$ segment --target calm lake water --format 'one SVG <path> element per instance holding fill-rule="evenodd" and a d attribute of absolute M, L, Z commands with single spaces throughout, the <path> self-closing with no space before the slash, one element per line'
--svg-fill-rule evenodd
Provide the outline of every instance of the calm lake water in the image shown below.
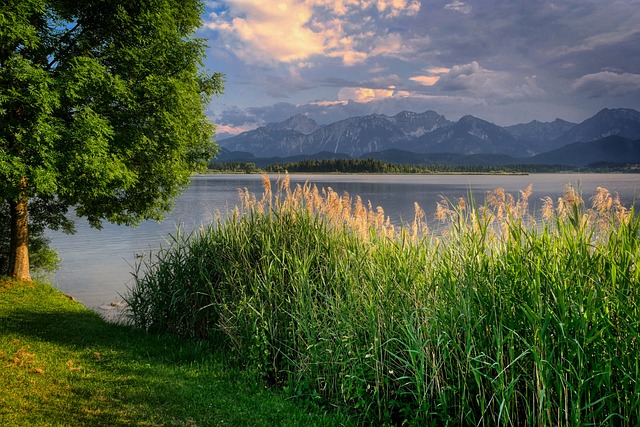
<path fill-rule="evenodd" d="M 193 177 L 192 182 L 178 200 L 172 212 L 163 222 L 148 221 L 135 228 L 124 227 L 105 223 L 102 230 L 91 229 L 85 220 L 76 220 L 77 234 L 69 236 L 58 232 L 49 232 L 54 247 L 63 261 L 60 269 L 52 279 L 57 288 L 81 301 L 87 306 L 109 316 L 121 301 L 120 295 L 125 294 L 132 283 L 131 277 L 137 254 L 146 254 L 158 248 L 169 235 L 176 232 L 178 225 L 186 231 L 211 223 L 218 211 L 223 215 L 232 209 L 238 199 L 238 189 L 246 188 L 257 195 L 262 194 L 262 179 L 260 175 L 205 175 Z M 345 191 L 353 197 L 359 195 L 365 201 L 370 200 L 374 207 L 381 206 L 394 223 L 413 220 L 413 202 L 418 202 L 429 217 L 433 216 L 437 202 L 444 196 L 454 201 L 471 193 L 480 204 L 487 192 L 500 187 L 517 197 L 519 191 L 533 183 L 533 193 L 529 200 L 531 208 L 541 205 L 540 199 L 548 195 L 556 200 L 562 193 L 566 184 L 571 184 L 580 189 L 586 201 L 600 185 L 613 193 L 618 192 L 624 205 L 640 207 L 640 175 L 630 174 L 545 174 L 500 176 L 496 175 L 344 175 L 296 174 L 291 176 L 292 187 L 307 181 L 320 187 L 330 187 L 341 195 Z M 273 183 L 278 176 L 271 175 Z"/>

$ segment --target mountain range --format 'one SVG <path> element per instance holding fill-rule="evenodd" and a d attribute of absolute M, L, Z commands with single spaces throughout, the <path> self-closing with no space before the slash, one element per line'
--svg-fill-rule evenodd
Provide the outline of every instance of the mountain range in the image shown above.
<path fill-rule="evenodd" d="M 454 122 L 432 110 L 419 113 L 405 111 L 393 116 L 375 114 L 350 118 L 322 126 L 304 115 L 296 115 L 282 122 L 269 124 L 217 142 L 223 150 L 216 161 L 255 161 L 259 159 L 261 164 L 300 160 L 307 158 L 374 158 L 395 163 L 521 164 L 557 164 L 584 166 L 597 162 L 612 163 L 640 163 L 640 112 L 632 109 L 604 109 L 581 123 L 573 123 L 559 119 L 546 123 L 535 121 L 524 124 L 502 127 L 470 115 L 465 116 Z"/>

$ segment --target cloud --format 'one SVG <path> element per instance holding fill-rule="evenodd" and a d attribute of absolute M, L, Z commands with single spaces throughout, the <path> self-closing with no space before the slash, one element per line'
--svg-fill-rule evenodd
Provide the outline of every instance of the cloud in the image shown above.
<path fill-rule="evenodd" d="M 427 69 L 428 72 L 432 74 L 445 74 L 450 72 L 452 70 L 449 68 L 439 67 L 441 68 L 431 68 Z"/>
<path fill-rule="evenodd" d="M 392 74 L 387 76 L 375 77 L 370 80 L 370 83 L 380 88 L 392 88 L 396 86 L 401 85 L 404 81 L 396 74 Z"/>
<path fill-rule="evenodd" d="M 418 13 L 420 9 L 420 1 L 416 0 L 379 0 L 376 2 L 378 11 L 388 17 L 396 17 L 402 14 L 410 15 L 414 15 Z"/>
<path fill-rule="evenodd" d="M 421 55 L 424 51 L 429 51 L 431 43 L 431 39 L 427 34 L 416 37 L 407 36 L 399 32 L 393 32 L 374 37 L 368 50 L 368 55 L 372 57 L 382 56 L 381 57 L 397 58 L 406 61 L 415 61 L 416 57 Z"/>
<path fill-rule="evenodd" d="M 614 48 L 618 45 L 626 43 L 636 43 L 640 38 L 640 31 L 636 29 L 627 30 L 621 29 L 617 29 L 613 31 L 601 33 L 598 33 L 583 40 L 578 43 L 557 46 L 549 49 L 546 55 L 550 57 L 561 57 L 581 53 L 588 53 L 605 49 L 609 49 Z"/>
<path fill-rule="evenodd" d="M 360 103 L 366 103 L 381 99 L 393 97 L 394 89 L 374 89 L 363 87 L 347 87 L 340 89 L 338 96 L 338 100 L 343 101 L 352 101 Z"/>
<path fill-rule="evenodd" d="M 445 5 L 445 9 L 454 11 L 465 14 L 469 14 L 470 13 L 472 9 L 471 5 L 468 4 L 458 0 L 456 0 L 452 2 Z"/>
<path fill-rule="evenodd" d="M 273 3 L 259 0 L 238 0 L 229 4 L 229 11 L 222 15 L 216 14 L 204 26 L 220 33 L 224 42 L 238 57 L 247 62 L 268 62 L 273 60 L 281 62 L 299 61 L 324 52 L 324 45 L 327 38 L 331 37 L 332 29 L 327 29 L 323 32 L 314 31 L 307 26 L 312 16 L 312 9 L 304 3 L 289 0 L 279 2 L 275 8 Z"/>
<path fill-rule="evenodd" d="M 241 133 L 252 130 L 256 128 L 256 126 L 247 125 L 243 126 L 235 126 L 216 124 L 216 135 L 226 137 L 240 134 Z"/>
<path fill-rule="evenodd" d="M 442 93 L 455 93 L 461 96 L 483 98 L 494 104 L 506 103 L 526 99 L 536 99 L 546 93 L 537 85 L 537 76 L 521 76 L 502 71 L 489 70 L 483 67 L 476 61 L 467 64 L 453 65 L 446 73 L 447 68 L 431 69 L 441 71 L 439 78 L 433 86 Z M 421 81 L 429 83 L 428 76 L 418 76 L 410 79 L 420 83 Z"/>
<path fill-rule="evenodd" d="M 415 76 L 410 78 L 411 81 L 414 81 L 424 86 L 432 86 L 436 84 L 440 79 L 440 76 L 431 76 L 427 75 L 425 76 Z"/>
<path fill-rule="evenodd" d="M 420 2 L 415 0 L 279 0 L 275 3 L 262 0 L 236 0 L 224 2 L 213 2 L 209 4 L 209 15 L 203 27 L 215 32 L 222 44 L 220 48 L 227 52 L 231 52 L 244 62 L 251 64 L 268 64 L 291 63 L 324 57 L 341 59 L 343 65 L 352 66 L 363 62 L 372 56 L 387 54 L 403 46 L 401 38 L 395 34 L 380 38 L 375 45 L 370 45 L 379 30 L 378 19 L 386 20 L 403 16 L 414 16 L 420 9 Z"/>
<path fill-rule="evenodd" d="M 447 73 L 442 75 L 438 83 L 439 88 L 448 91 L 464 91 L 462 90 L 476 91 L 485 88 L 497 79 L 501 77 L 497 72 L 482 68 L 476 60 L 470 63 L 452 66 Z"/>
<path fill-rule="evenodd" d="M 575 80 L 572 86 L 573 91 L 585 94 L 590 98 L 594 98 L 606 96 L 611 96 L 615 97 L 619 96 L 626 95 L 630 92 L 640 91 L 640 74 L 624 73 L 617 73 L 608 71 L 601 72 L 585 75 Z"/>
<path fill-rule="evenodd" d="M 440 79 L 442 74 L 447 74 L 451 72 L 451 68 L 431 68 L 427 70 L 428 75 L 421 75 L 410 77 L 409 80 L 416 82 L 424 86 L 434 86 Z"/>
<path fill-rule="evenodd" d="M 373 49 L 371 51 L 371 55 L 384 55 L 395 54 L 403 49 L 403 45 L 404 45 L 402 36 L 398 33 L 392 33 L 385 35 L 381 36 L 376 39 Z"/>

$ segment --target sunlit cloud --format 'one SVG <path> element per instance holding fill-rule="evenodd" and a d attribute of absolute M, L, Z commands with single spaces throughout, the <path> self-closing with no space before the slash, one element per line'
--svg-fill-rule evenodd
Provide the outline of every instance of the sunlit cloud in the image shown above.
<path fill-rule="evenodd" d="M 238 57 L 247 62 L 268 62 L 273 60 L 281 62 L 289 62 L 302 60 L 311 56 L 323 53 L 326 34 L 313 31 L 307 25 L 312 15 L 312 11 L 310 7 L 303 3 L 291 1 L 281 1 L 275 8 L 272 3 L 257 0 L 238 0 L 229 5 L 230 12 L 223 16 L 216 16 L 205 24 L 207 28 L 217 31 L 222 35 L 224 40 Z"/>
<path fill-rule="evenodd" d="M 392 97 L 394 93 L 394 89 L 375 89 L 360 87 L 349 87 L 340 89 L 338 96 L 339 101 L 353 101 L 361 103 L 366 103 L 386 98 Z"/>
<path fill-rule="evenodd" d="M 414 81 L 422 85 L 427 86 L 432 86 L 436 84 L 440 79 L 440 76 L 414 76 L 409 79 L 409 80 Z"/>
<path fill-rule="evenodd" d="M 373 47 L 371 43 L 379 28 L 372 18 L 375 12 L 380 19 L 390 19 L 400 16 L 414 15 L 420 10 L 420 2 L 415 0 L 280 0 L 274 3 L 262 0 L 238 0 L 231 2 L 215 2 L 208 4 L 213 10 L 203 26 L 217 33 L 225 51 L 231 52 L 244 62 L 265 64 L 292 63 L 318 57 L 339 58 L 345 66 L 351 66 L 361 63 L 374 56 L 387 54 L 402 47 L 402 40 L 397 36 L 382 37 Z"/>
<path fill-rule="evenodd" d="M 424 86 L 434 86 L 440 79 L 442 74 L 447 74 L 451 72 L 451 68 L 428 68 L 427 71 L 427 75 L 421 75 L 410 77 L 409 80 L 413 81 L 420 84 Z"/>
<path fill-rule="evenodd" d="M 387 15 L 393 17 L 398 16 L 402 14 L 410 15 L 414 15 L 418 13 L 420 9 L 420 2 L 416 0 L 378 0 L 376 4 L 379 12 Z"/>
<path fill-rule="evenodd" d="M 427 69 L 427 72 L 431 74 L 445 74 L 450 72 L 452 70 L 449 68 L 439 67 L 441 68 L 431 68 Z"/>
<path fill-rule="evenodd" d="M 241 133 L 255 129 L 258 125 L 257 123 L 253 125 L 236 126 L 230 125 L 219 125 L 221 124 L 216 125 L 216 133 L 220 135 L 222 134 L 233 135 L 237 135 Z"/>

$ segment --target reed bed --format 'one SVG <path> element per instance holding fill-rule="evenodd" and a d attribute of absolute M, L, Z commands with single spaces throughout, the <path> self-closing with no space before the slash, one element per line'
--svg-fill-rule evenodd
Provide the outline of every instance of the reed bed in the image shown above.
<path fill-rule="evenodd" d="M 414 222 L 395 228 L 382 211 L 356 198 L 306 184 L 290 188 L 287 175 L 273 184 L 266 176 L 261 198 L 241 190 L 239 207 L 226 219 L 184 236 L 177 234 L 166 248 L 142 263 L 134 273 L 135 283 L 127 298 L 130 319 L 141 328 L 212 340 L 226 347 L 268 384 L 282 387 L 291 395 L 332 407 L 350 408 L 361 424 L 512 426 L 636 425 L 640 422 L 639 299 L 640 220 L 602 187 L 587 203 L 572 186 L 558 200 L 544 198 L 541 211 L 533 217 L 528 207 L 531 187 L 514 196 L 498 189 L 488 194 L 481 206 L 471 198 L 437 203 L 435 214 L 438 224 L 430 231 L 424 210 L 416 204 Z"/>

